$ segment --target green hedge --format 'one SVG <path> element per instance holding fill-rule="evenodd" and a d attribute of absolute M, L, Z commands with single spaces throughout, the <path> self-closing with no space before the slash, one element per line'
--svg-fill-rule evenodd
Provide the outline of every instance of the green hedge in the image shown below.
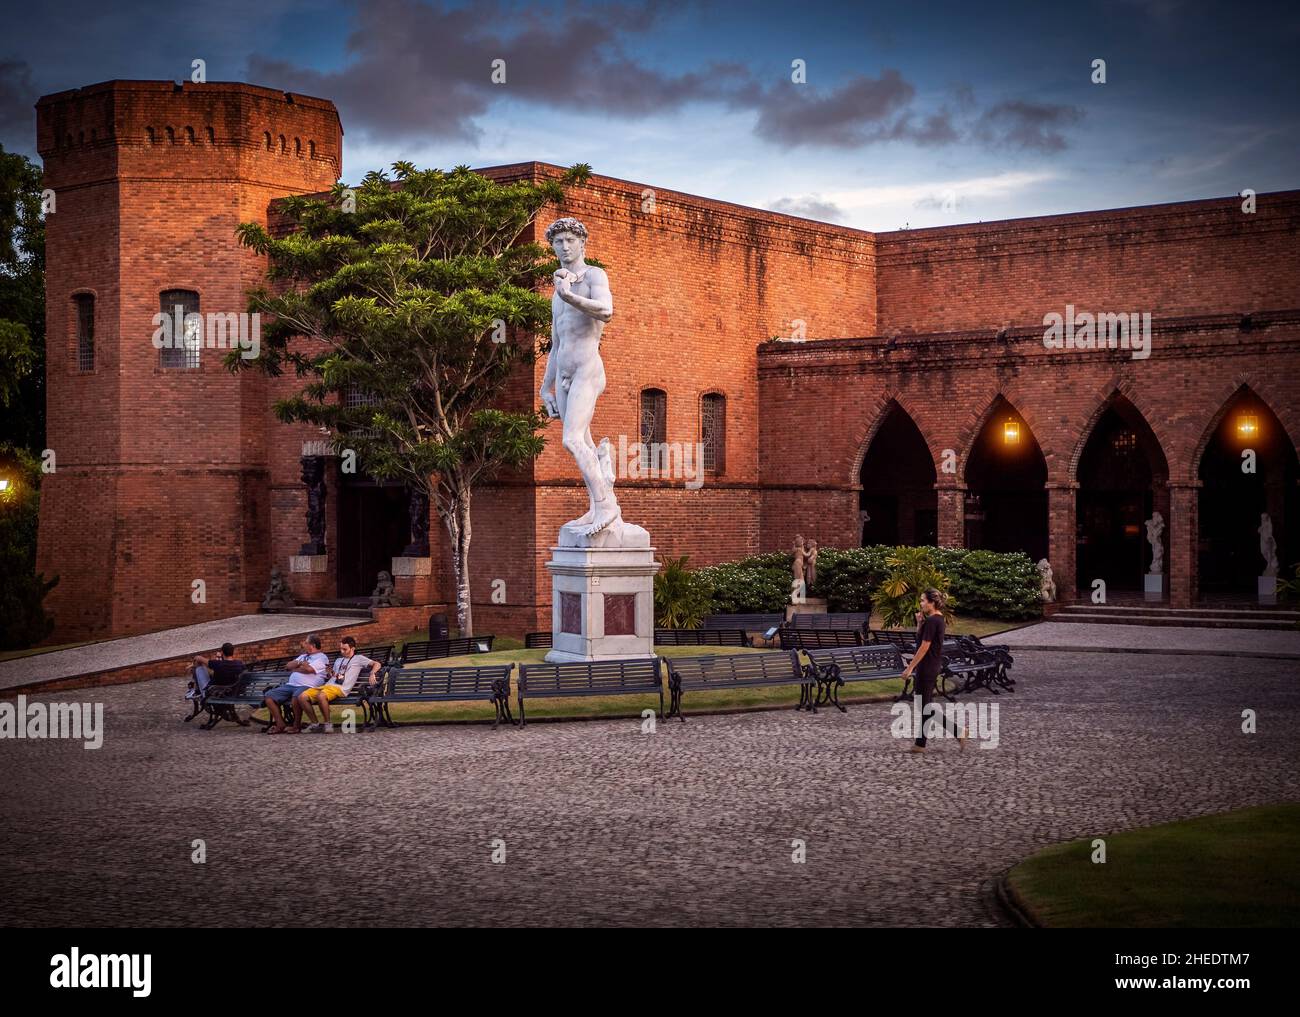
<path fill-rule="evenodd" d="M 929 548 L 936 566 L 951 580 L 951 590 L 960 614 L 1012 619 L 1031 618 L 1041 616 L 1040 579 L 1034 562 L 1023 552 L 1004 553 L 960 548 Z M 792 555 L 786 552 L 774 552 L 698 569 L 696 574 L 712 587 L 711 613 L 770 613 L 782 611 L 789 601 Z M 853 549 L 819 548 L 817 580 L 808 596 L 826 598 L 831 611 L 865 611 L 871 608 L 871 595 L 888 571 L 885 562 L 894 548 L 883 544 Z"/>

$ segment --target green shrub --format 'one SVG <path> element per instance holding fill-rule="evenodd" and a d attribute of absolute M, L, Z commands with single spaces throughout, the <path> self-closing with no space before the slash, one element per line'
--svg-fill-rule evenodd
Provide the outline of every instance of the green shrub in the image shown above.
<path fill-rule="evenodd" d="M 1038 617 L 1041 613 L 1040 582 L 1036 567 L 1028 555 L 943 547 L 925 547 L 932 567 L 949 581 L 947 591 L 963 613 L 1010 619 Z M 710 613 L 772 613 L 782 611 L 789 602 L 792 558 L 790 552 L 771 552 L 733 562 L 709 566 L 694 573 L 706 579 L 713 590 Z M 874 595 L 891 571 L 887 561 L 898 549 L 882 545 L 849 549 L 819 548 L 816 581 L 809 590 L 809 596 L 826 598 L 830 611 L 871 611 Z"/>
<path fill-rule="evenodd" d="M 711 593 L 708 582 L 698 573 L 686 570 L 687 555 L 676 559 L 665 559 L 663 567 L 654 577 L 654 598 L 655 618 L 657 627 L 680 629 L 696 629 L 702 625 L 704 615 L 710 613 Z"/>
<path fill-rule="evenodd" d="M 700 568 L 696 573 L 711 589 L 711 605 L 709 613 L 722 614 L 745 613 L 775 613 L 783 611 L 790 598 L 791 572 L 791 554 L 777 556 L 784 559 L 783 563 L 765 563 L 762 559 L 771 559 L 772 555 L 757 556 L 732 563 L 724 563 Z"/>

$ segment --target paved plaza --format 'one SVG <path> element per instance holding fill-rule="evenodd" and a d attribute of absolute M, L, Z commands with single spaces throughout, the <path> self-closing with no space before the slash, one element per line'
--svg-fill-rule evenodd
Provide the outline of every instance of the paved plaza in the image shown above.
<path fill-rule="evenodd" d="M 6 788 L 0 851 L 0 922 L 12 925 L 305 925 L 462 924 L 987 926 L 1005 924 L 990 891 L 1000 871 L 1050 843 L 1238 807 L 1300 800 L 1299 661 L 1020 651 L 1014 667 L 1021 691 L 1000 697 L 1000 747 L 985 751 L 942 742 L 925 757 L 908 757 L 890 733 L 888 704 L 811 715 L 786 711 L 699 717 L 643 735 L 632 721 L 536 723 L 521 731 L 475 726 L 416 726 L 373 734 L 270 737 L 224 724 L 211 734 L 181 723 L 180 682 L 158 681 L 47 697 L 56 702 L 89 695 L 106 704 L 104 748 L 89 752 L 76 742 L 0 741 Z M 1244 708 L 1257 710 L 1258 734 L 1239 731 Z M 793 839 L 807 841 L 807 864 L 791 863 Z M 493 839 L 505 840 L 506 864 L 491 864 Z M 206 865 L 190 861 L 195 839 L 206 842 Z M 316 871 L 329 878 L 328 893 L 314 891 Z"/>

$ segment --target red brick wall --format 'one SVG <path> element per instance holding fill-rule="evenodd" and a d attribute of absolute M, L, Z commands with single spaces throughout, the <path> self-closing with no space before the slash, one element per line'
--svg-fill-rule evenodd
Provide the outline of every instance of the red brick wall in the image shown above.
<path fill-rule="evenodd" d="M 939 474 L 940 498 L 940 543 L 961 543 L 961 496 L 970 449 L 996 401 L 1003 397 L 1021 414 L 1041 447 L 1048 473 L 1051 559 L 1061 591 L 1074 591 L 1074 511 L 1079 457 L 1098 417 L 1116 392 L 1130 400 L 1151 427 L 1168 463 L 1172 505 L 1167 534 L 1171 590 L 1176 601 L 1189 602 L 1195 586 L 1195 492 L 1201 451 L 1224 406 L 1244 384 L 1254 391 L 1278 416 L 1293 445 L 1300 436 L 1300 310 L 1265 313 L 1249 331 L 1242 331 L 1238 316 L 1156 320 L 1150 359 L 1136 362 L 1120 351 L 1048 351 L 1042 344 L 1042 328 L 1015 330 L 1004 345 L 987 331 L 904 338 L 891 349 L 883 338 L 765 347 L 759 355 L 763 476 L 762 549 L 785 548 L 796 531 L 840 547 L 859 544 L 856 514 L 860 466 L 871 437 L 894 399 L 907 411 L 923 434 L 940 472 L 945 448 L 955 451 L 956 475 Z M 791 443 L 786 437 L 806 406 L 817 407 L 817 442 Z M 1276 299 L 1300 304 L 1293 290 L 1280 289 Z M 804 477 L 804 487 L 787 482 L 790 477 Z"/>
<path fill-rule="evenodd" d="M 540 215 L 530 239 L 561 214 L 580 217 L 592 233 L 587 252 L 608 268 L 616 308 L 601 348 L 611 385 L 598 405 L 593 435 L 639 440 L 639 391 L 655 386 L 668 392 L 667 441 L 698 442 L 701 395 L 718 391 L 727 399 L 726 469 L 694 492 L 677 481 L 619 480 L 624 517 L 647 527 L 662 557 L 688 554 L 695 566 L 788 545 L 794 533 L 849 547 L 858 541 L 858 470 L 866 444 L 893 398 L 913 416 L 937 462 L 947 447 L 958 454 L 959 473 L 939 476 L 939 540 L 961 540 L 965 457 L 996 396 L 1005 397 L 1025 417 L 1047 460 L 1053 559 L 1060 579 L 1072 572 L 1074 473 L 1083 442 L 1109 394 L 1122 391 L 1154 427 L 1171 471 L 1170 564 L 1174 587 L 1187 592 L 1194 581 L 1194 495 L 1187 495 L 1209 419 L 1240 384 L 1250 384 L 1299 435 L 1295 319 L 1275 312 L 1300 308 L 1300 273 L 1294 253 L 1300 194 L 1261 195 L 1253 216 L 1231 199 L 876 235 L 664 190 L 651 194 L 640 184 L 598 176 Z M 331 103 L 249 85 L 112 82 L 46 97 L 38 105 L 38 144 L 59 203 L 48 223 L 49 428 L 59 472 L 45 479 L 39 568 L 63 579 L 50 598 L 61 638 L 139 631 L 226 615 L 261 597 L 272 564 L 286 570 L 307 534 L 299 457 L 315 428 L 276 423 L 269 405 L 300 387 L 296 378 L 227 373 L 209 349 L 198 372 L 162 372 L 150 337 L 161 288 L 198 290 L 203 311 L 241 311 L 266 266 L 234 240 L 239 221 L 267 221 L 275 197 L 326 190 L 340 175 L 342 129 Z M 552 422 L 546 450 L 527 472 L 480 487 L 473 507 L 472 590 L 478 632 L 516 633 L 549 626 L 550 577 L 545 567 L 560 524 L 586 509 L 579 478 Z M 1151 311 L 1159 328 L 1150 360 L 1043 349 L 1041 316 L 1070 304 L 1087 311 Z M 71 295 L 84 289 L 97 295 L 96 372 L 75 373 Z M 289 579 L 301 597 L 335 593 L 338 489 L 331 469 L 327 507 L 328 572 Z M 419 599 L 453 600 L 446 534 L 436 514 L 430 520 L 435 572 L 428 582 L 402 584 Z M 544 361 L 518 373 L 504 401 L 513 408 L 535 407 Z M 527 163 L 484 171 L 501 179 L 558 176 L 557 167 Z M 798 320 L 810 343 L 766 343 Z M 1242 332 L 1237 315 L 1262 311 L 1262 327 Z M 194 578 L 207 581 L 207 605 L 190 602 Z M 494 580 L 504 580 L 505 603 L 493 603 Z M 1013 327 L 1005 345 L 992 336 L 1004 323 Z"/>
<path fill-rule="evenodd" d="M 1300 191 L 1258 195 L 1256 213 L 1243 213 L 1237 197 L 1165 205 L 886 233 L 877 236 L 880 335 L 1023 326 L 1041 326 L 1044 313 L 1063 310 L 1067 302 L 1087 311 L 1149 311 L 1162 318 L 1299 306 L 1300 270 L 1295 256 L 1300 208 Z"/>
<path fill-rule="evenodd" d="M 341 128 L 332 103 L 240 84 L 174 85 L 168 82 L 110 82 L 43 98 L 38 105 L 38 144 L 58 205 L 49 222 L 47 291 L 49 335 L 72 338 L 71 294 L 86 289 L 96 290 L 96 373 L 72 375 L 68 344 L 52 343 L 48 419 L 58 470 L 46 479 L 38 557 L 42 571 L 62 577 L 49 600 L 61 638 L 130 633 L 229 615 L 243 602 L 261 596 L 270 566 L 268 463 L 268 385 L 253 372 L 233 376 L 220 365 L 224 351 L 204 349 L 197 371 L 163 370 L 152 340 L 161 289 L 197 290 L 201 312 L 244 312 L 247 288 L 263 278 L 264 260 L 239 247 L 234 228 L 242 221 L 265 221 L 270 199 L 287 193 L 322 190 L 340 173 Z M 195 578 L 207 583 L 207 604 L 193 604 L 190 593 Z M 275 150 L 267 152 L 263 134 L 272 132 Z M 286 135 L 287 153 L 279 152 L 279 135 Z"/>

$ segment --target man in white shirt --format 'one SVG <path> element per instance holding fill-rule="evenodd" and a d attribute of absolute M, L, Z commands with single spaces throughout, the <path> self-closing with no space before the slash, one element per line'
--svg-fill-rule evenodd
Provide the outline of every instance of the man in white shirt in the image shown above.
<path fill-rule="evenodd" d="M 300 711 L 295 708 L 295 721 L 293 727 L 286 727 L 281 708 L 295 699 L 304 689 L 317 687 L 325 681 L 329 666 L 328 658 L 321 650 L 322 645 L 320 637 L 313 633 L 306 636 L 302 644 L 304 652 L 285 668 L 291 673 L 289 680 L 267 692 L 265 702 L 273 721 L 268 733 L 300 733 Z"/>
<path fill-rule="evenodd" d="M 305 730 L 332 733 L 333 729 L 330 713 L 330 702 L 350 694 L 364 668 L 370 667 L 369 684 L 375 687 L 381 664 L 357 652 L 355 638 L 349 635 L 341 638 L 339 650 L 340 655 L 336 660 L 329 680 L 323 685 L 301 691 L 295 700 L 295 715 L 299 718 L 305 712 L 310 723 Z M 323 718 L 323 723 L 317 723 L 313 704 L 319 705 Z"/>

